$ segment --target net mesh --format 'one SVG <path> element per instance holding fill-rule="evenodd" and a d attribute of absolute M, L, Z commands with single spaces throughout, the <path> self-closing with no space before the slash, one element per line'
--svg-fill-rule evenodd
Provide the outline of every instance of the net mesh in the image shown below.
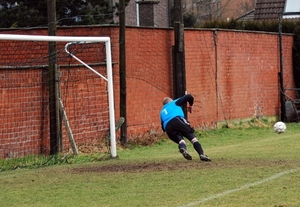
<path fill-rule="evenodd" d="M 49 102 L 49 83 L 53 82 L 49 77 L 50 72 L 49 62 L 57 65 L 59 70 L 55 82 L 59 84 L 59 89 L 57 91 L 62 102 L 76 143 L 79 149 L 85 152 L 94 149 L 95 147 L 100 149 L 106 146 L 107 136 L 109 132 L 109 116 L 108 103 L 107 82 L 81 64 L 69 55 L 65 50 L 65 42 L 49 43 L 55 44 L 56 52 L 49 54 L 48 50 L 49 46 L 48 42 L 0 40 L 0 79 L 0 123 L 2 127 L 0 129 L 0 159 L 5 159 L 28 156 L 29 155 L 46 155 L 50 153 L 50 138 L 51 134 L 49 117 L 52 109 Z M 73 44 L 67 49 L 72 53 L 102 75 L 106 77 L 106 56 L 104 43 L 88 43 L 84 44 Z M 65 126 L 62 121 L 61 133 L 62 135 L 61 149 L 66 152 L 71 149 Z"/>

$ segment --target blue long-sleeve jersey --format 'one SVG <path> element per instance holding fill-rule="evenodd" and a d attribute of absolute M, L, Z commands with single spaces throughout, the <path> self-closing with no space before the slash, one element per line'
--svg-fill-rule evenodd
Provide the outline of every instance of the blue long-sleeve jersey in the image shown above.
<path fill-rule="evenodd" d="M 188 102 L 192 107 L 194 100 L 193 95 L 187 94 L 179 98 L 168 103 L 163 106 L 160 112 L 160 117 L 162 128 L 165 131 L 166 126 L 168 122 L 172 119 L 176 117 L 183 117 L 184 119 L 184 113 L 182 109 L 182 106 Z"/>

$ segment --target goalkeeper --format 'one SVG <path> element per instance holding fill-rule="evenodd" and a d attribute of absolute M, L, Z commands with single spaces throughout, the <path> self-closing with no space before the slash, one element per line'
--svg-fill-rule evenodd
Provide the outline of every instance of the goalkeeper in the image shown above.
<path fill-rule="evenodd" d="M 170 97 L 165 97 L 163 100 L 163 106 L 160 112 L 160 116 L 161 124 L 163 131 L 167 133 L 168 137 L 174 142 L 178 144 L 179 150 L 183 157 L 188 160 L 192 160 L 192 156 L 188 153 L 186 143 L 184 137 L 188 139 L 192 143 L 194 148 L 200 156 L 200 161 L 211 161 L 209 157 L 205 155 L 201 145 L 198 141 L 194 134 L 194 129 L 190 126 L 189 122 L 185 119 L 183 111 L 181 107 L 188 103 L 188 110 L 191 114 L 194 101 L 194 96 L 187 94 L 173 101 Z"/>

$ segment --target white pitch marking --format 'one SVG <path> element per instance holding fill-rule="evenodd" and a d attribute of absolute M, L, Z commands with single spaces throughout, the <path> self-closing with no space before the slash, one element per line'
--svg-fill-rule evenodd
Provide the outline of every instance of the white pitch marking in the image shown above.
<path fill-rule="evenodd" d="M 192 202 L 182 206 L 178 206 L 181 207 L 187 207 L 194 206 L 198 204 L 218 198 L 229 194 L 232 193 L 246 189 L 247 189 L 254 186 L 259 185 L 266 182 L 276 179 L 284 175 L 285 175 L 296 172 L 300 170 L 300 168 L 296 168 L 294 169 L 293 169 L 279 173 L 267 178 L 261 180 L 253 183 L 247 184 L 238 188 L 230 190 L 225 191 L 221 193 L 210 196 L 205 198 L 198 201 Z"/>

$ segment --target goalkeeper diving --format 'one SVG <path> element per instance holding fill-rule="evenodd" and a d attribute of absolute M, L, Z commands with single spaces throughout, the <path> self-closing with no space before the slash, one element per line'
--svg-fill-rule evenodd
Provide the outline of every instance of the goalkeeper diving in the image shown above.
<path fill-rule="evenodd" d="M 212 161 L 208 156 L 204 154 L 203 148 L 197 139 L 194 133 L 194 130 L 184 116 L 184 111 L 183 113 L 182 107 L 186 104 L 188 104 L 188 112 L 192 113 L 192 109 L 194 102 L 194 98 L 191 94 L 187 94 L 175 100 L 174 100 L 169 97 L 165 97 L 163 100 L 163 106 L 160 112 L 160 118 L 161 122 L 162 130 L 167 133 L 168 137 L 174 142 L 178 144 L 179 151 L 183 156 L 186 160 L 192 160 L 192 156 L 188 153 L 186 143 L 184 137 L 188 139 L 192 144 L 195 150 L 199 156 L 201 161 Z"/>

